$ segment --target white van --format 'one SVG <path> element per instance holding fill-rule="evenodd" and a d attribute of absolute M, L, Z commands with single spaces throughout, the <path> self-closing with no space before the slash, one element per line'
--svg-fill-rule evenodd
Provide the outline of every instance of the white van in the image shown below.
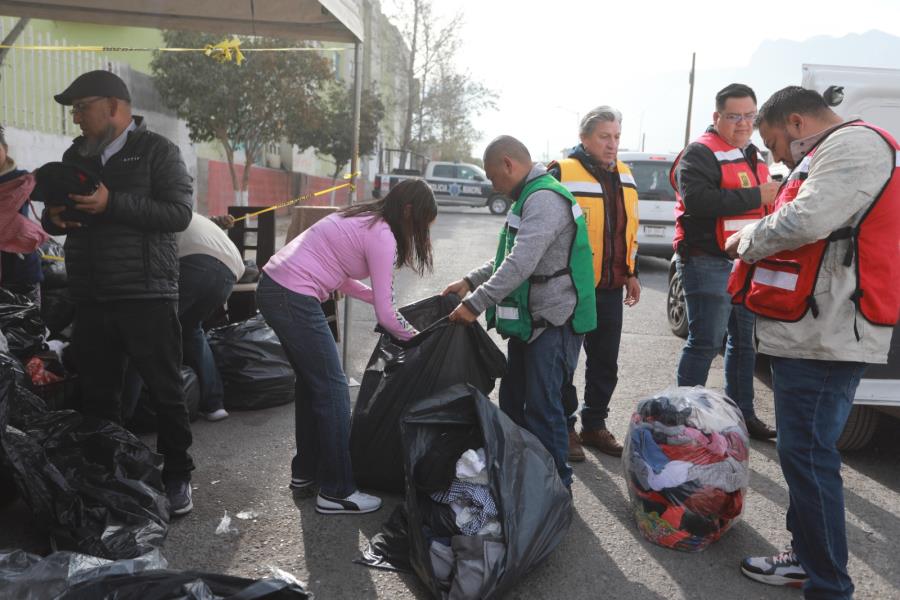
<path fill-rule="evenodd" d="M 638 242 L 639 255 L 669 258 L 673 255 L 673 242 L 675 230 L 674 208 L 676 199 L 675 192 L 669 181 L 669 171 L 677 155 L 668 153 L 619 152 L 618 158 L 629 166 L 635 181 L 639 200 L 638 213 L 639 217 Z"/>

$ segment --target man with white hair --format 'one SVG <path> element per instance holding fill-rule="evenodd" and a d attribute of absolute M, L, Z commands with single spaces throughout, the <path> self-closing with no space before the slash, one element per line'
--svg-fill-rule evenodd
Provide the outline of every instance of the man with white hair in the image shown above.
<path fill-rule="evenodd" d="M 564 406 L 568 415 L 569 461 L 578 462 L 585 460 L 582 444 L 592 446 L 609 455 L 621 456 L 623 448 L 606 426 L 609 403 L 617 383 L 618 359 L 623 319 L 623 305 L 633 306 L 639 301 L 641 289 L 637 268 L 638 194 L 629 167 L 617 159 L 622 117 L 619 111 L 609 106 L 600 106 L 586 113 L 580 124 L 580 143 L 569 154 L 568 158 L 550 164 L 548 169 L 575 197 L 585 215 L 588 234 L 593 253 L 593 267 L 598 328 L 584 336 L 586 363 L 584 406 L 581 411 L 582 428 L 580 436 L 575 430 L 576 413 L 578 406 L 577 392 L 570 378 L 565 381 L 562 392 Z"/>

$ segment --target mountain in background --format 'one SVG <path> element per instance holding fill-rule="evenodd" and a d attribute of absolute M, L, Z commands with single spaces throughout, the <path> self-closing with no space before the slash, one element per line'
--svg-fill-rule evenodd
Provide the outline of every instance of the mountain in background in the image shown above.
<path fill-rule="evenodd" d="M 703 56 L 698 54 L 691 134 L 691 139 L 702 133 L 711 122 L 715 93 L 730 82 L 746 83 L 754 89 L 760 105 L 774 92 L 788 85 L 800 85 L 803 64 L 821 64 L 869 67 L 900 68 L 900 37 L 874 30 L 862 34 L 850 34 L 841 37 L 817 36 L 803 41 L 771 40 L 763 42 L 753 54 L 748 66 L 728 69 L 702 69 Z M 688 92 L 688 71 L 664 74 L 642 86 L 632 105 L 640 106 L 644 113 L 643 131 L 646 135 L 646 151 L 678 151 L 682 147 Z M 622 136 L 633 145 L 634 135 L 629 137 L 626 131 Z"/>

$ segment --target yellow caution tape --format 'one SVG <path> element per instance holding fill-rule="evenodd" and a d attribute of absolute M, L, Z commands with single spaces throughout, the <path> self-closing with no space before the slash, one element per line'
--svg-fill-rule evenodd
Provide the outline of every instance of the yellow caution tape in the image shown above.
<path fill-rule="evenodd" d="M 356 187 L 353 183 L 344 183 L 313 193 L 309 193 L 299 197 L 241 216 L 234 219 L 235 222 L 247 219 L 264 213 L 283 208 L 320 196 L 345 188 L 350 188 L 351 191 L 355 191 Z M 358 170 L 356 173 L 348 174 L 343 177 L 343 179 L 351 179 L 361 174 Z"/>
<path fill-rule="evenodd" d="M 66 258 L 62 257 L 53 255 L 42 254 L 41 257 L 42 259 L 47 260 L 57 261 L 64 262 Z"/>
<path fill-rule="evenodd" d="M 220 62 L 234 62 L 239 66 L 245 59 L 245 53 L 254 52 L 265 52 L 344 51 L 350 49 L 345 47 L 290 47 L 268 48 L 240 48 L 241 42 L 237 37 L 230 40 L 224 40 L 216 44 L 209 44 L 202 48 L 173 48 L 167 47 L 159 48 L 122 47 L 89 45 L 71 46 L 39 45 L 8 45 L 0 44 L 0 49 L 41 51 L 56 52 L 103 52 L 107 53 L 116 52 L 200 52 Z"/>

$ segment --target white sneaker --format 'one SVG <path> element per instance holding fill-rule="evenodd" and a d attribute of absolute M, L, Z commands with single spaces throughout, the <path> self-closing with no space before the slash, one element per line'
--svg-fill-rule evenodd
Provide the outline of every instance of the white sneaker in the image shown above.
<path fill-rule="evenodd" d="M 776 586 L 801 587 L 809 577 L 799 562 L 791 546 L 788 546 L 785 551 L 775 556 L 763 557 L 746 557 L 741 564 L 741 570 L 744 575 L 756 581 Z"/>
<path fill-rule="evenodd" d="M 214 411 L 210 413 L 204 413 L 203 415 L 206 420 L 212 422 L 219 421 L 227 418 L 230 414 L 223 408 Z"/>
<path fill-rule="evenodd" d="M 380 498 L 357 491 L 344 499 L 335 498 L 319 493 L 316 500 L 316 512 L 323 514 L 363 514 L 373 512 L 379 509 L 383 503 Z"/>

